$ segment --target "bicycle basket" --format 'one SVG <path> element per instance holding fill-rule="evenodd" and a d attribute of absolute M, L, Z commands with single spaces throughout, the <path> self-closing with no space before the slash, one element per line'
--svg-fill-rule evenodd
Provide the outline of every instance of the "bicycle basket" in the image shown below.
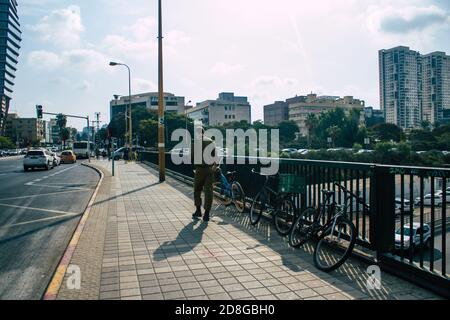
<path fill-rule="evenodd" d="M 280 193 L 305 193 L 306 191 L 306 187 L 305 178 L 301 176 L 292 174 L 280 174 L 279 176 L 278 191 Z"/>

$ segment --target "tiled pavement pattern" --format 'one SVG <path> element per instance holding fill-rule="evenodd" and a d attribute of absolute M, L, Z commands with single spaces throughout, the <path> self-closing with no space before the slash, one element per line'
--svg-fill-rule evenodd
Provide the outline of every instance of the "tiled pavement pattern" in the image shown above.
<path fill-rule="evenodd" d="M 97 209 L 92 213 L 71 263 L 79 265 L 82 271 L 82 287 L 80 291 L 61 290 L 58 299 L 190 299 L 195 300 L 216 299 L 331 299 L 439 299 L 434 294 L 388 274 L 382 273 L 382 290 L 366 290 L 367 266 L 353 258 L 337 271 L 329 274 L 317 270 L 313 265 L 310 245 L 300 250 L 291 249 L 272 227 L 268 221 L 263 221 L 259 227 L 250 227 L 247 214 L 240 214 L 231 208 L 215 207 L 212 219 L 208 224 L 190 219 L 194 208 L 192 200 L 192 188 L 169 178 L 166 184 L 157 184 L 157 173 L 145 165 L 117 163 L 116 177 L 110 178 L 110 163 L 93 161 L 94 165 L 104 168 L 105 180 L 96 205 Z M 108 188 L 111 194 L 106 195 Z"/>

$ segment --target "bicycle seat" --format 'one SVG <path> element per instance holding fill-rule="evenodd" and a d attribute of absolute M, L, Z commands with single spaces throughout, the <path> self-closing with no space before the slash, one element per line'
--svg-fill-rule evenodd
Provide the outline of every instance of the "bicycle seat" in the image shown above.
<path fill-rule="evenodd" d="M 228 178 L 234 178 L 237 173 L 238 172 L 234 171 L 232 172 L 228 172 L 224 175 Z"/>

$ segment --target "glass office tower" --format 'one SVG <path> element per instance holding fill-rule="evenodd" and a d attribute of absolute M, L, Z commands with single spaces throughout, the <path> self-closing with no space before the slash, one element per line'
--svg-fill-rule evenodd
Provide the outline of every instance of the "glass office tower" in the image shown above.
<path fill-rule="evenodd" d="M 0 0 L 0 135 L 4 132 L 6 120 L 12 95 L 19 54 L 21 39 L 21 35 L 19 19 L 17 9 L 18 4 L 16 0 Z"/>

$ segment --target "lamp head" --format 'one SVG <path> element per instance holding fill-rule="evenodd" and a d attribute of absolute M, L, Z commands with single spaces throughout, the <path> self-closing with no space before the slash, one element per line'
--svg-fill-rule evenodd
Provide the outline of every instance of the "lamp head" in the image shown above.
<path fill-rule="evenodd" d="M 116 66 L 119 64 L 116 62 L 110 62 L 109 65 L 112 66 Z"/>

